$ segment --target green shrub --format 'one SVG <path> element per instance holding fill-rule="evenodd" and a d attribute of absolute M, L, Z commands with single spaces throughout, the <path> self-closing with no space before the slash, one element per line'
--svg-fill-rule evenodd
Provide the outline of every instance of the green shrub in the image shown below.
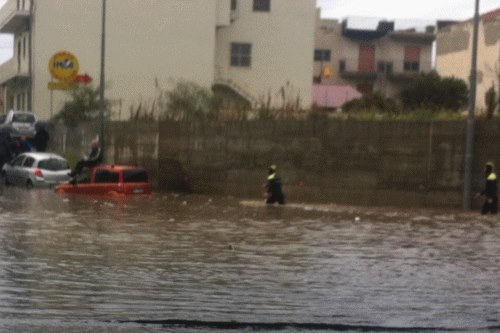
<path fill-rule="evenodd" d="M 468 106 L 469 92 L 465 81 L 454 78 L 442 78 L 435 72 L 421 73 L 413 78 L 400 92 L 400 97 L 404 110 L 426 109 L 434 111 L 445 109 L 455 111 L 462 110 Z"/>
<path fill-rule="evenodd" d="M 375 113 L 379 112 L 386 113 L 397 114 L 401 112 L 401 110 L 397 103 L 394 99 L 386 97 L 380 92 L 374 92 L 374 93 L 366 95 L 361 98 L 353 100 L 345 104 L 342 108 L 344 111 L 349 113 L 356 112 L 367 112 L 367 111 Z"/>
<path fill-rule="evenodd" d="M 74 127 L 82 122 L 98 119 L 100 115 L 100 109 L 99 88 L 93 89 L 91 85 L 78 85 L 73 89 L 68 91 L 69 99 L 52 119 L 56 121 L 61 120 L 67 125 L 65 126 Z M 105 117 L 109 118 L 109 112 L 110 102 L 105 99 Z"/>
<path fill-rule="evenodd" d="M 493 117 L 496 110 L 498 104 L 497 95 L 494 85 L 492 85 L 487 91 L 485 94 L 486 115 L 486 119 L 490 119 Z"/>
<path fill-rule="evenodd" d="M 184 120 L 196 118 L 216 118 L 221 105 L 220 99 L 213 94 L 212 91 L 193 82 L 181 81 L 171 90 L 162 92 L 159 99 L 159 105 L 163 112 L 163 117 L 167 119 Z"/>

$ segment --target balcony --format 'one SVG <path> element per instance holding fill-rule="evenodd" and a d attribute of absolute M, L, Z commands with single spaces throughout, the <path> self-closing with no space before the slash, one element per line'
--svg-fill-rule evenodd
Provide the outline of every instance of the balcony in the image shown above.
<path fill-rule="evenodd" d="M 354 80 L 375 80 L 377 77 L 376 67 L 374 62 L 372 69 L 368 68 L 362 69 L 359 68 L 359 63 L 358 59 L 344 59 L 339 61 L 339 72 L 341 77 L 345 79 Z"/>
<path fill-rule="evenodd" d="M 0 84 L 5 85 L 23 85 L 28 83 L 30 78 L 27 63 L 20 63 L 14 58 L 0 65 Z"/>
<path fill-rule="evenodd" d="M 434 33 L 434 26 L 430 26 L 426 28 L 426 32 L 404 31 L 396 31 L 389 34 L 389 37 L 394 40 L 405 43 L 431 44 L 435 41 L 436 37 Z"/>
<path fill-rule="evenodd" d="M 352 80 L 374 80 L 382 78 L 391 81 L 404 81 L 409 79 L 422 72 L 428 72 L 432 70 L 432 65 L 431 61 L 405 62 L 404 59 L 391 59 L 381 58 L 375 60 L 373 66 L 373 70 L 359 70 L 359 64 L 357 59 L 344 59 L 339 61 L 339 72 L 342 78 Z"/>
<path fill-rule="evenodd" d="M 0 33 L 4 33 L 13 34 L 23 32 L 28 30 L 29 28 L 30 11 L 29 8 L 29 0 L 8 0 L 0 10 Z"/>
<path fill-rule="evenodd" d="M 417 62 L 413 62 L 405 61 L 401 59 L 395 60 L 379 60 L 377 67 L 379 75 L 385 76 L 388 80 L 393 81 L 404 81 L 408 80 L 412 78 L 420 73 L 426 73 L 432 71 L 432 61 L 421 60 Z M 388 66 L 387 64 L 391 64 L 389 68 L 392 67 L 392 69 L 388 70 Z"/>

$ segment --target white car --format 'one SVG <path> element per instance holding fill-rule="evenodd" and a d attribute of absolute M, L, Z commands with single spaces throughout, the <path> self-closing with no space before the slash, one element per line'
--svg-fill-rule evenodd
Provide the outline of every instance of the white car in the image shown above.
<path fill-rule="evenodd" d="M 1 172 L 2 178 L 5 185 L 16 185 L 28 188 L 39 187 L 51 188 L 57 185 L 70 180 L 69 174 L 71 171 L 68 161 L 59 155 L 53 153 L 35 152 L 28 152 L 20 155 L 4 165 Z"/>
<path fill-rule="evenodd" d="M 7 113 L 4 123 L 12 126 L 18 131 L 20 136 L 25 136 L 28 138 L 33 138 L 36 133 L 35 125 L 37 120 L 33 112 L 27 111 L 18 111 L 12 110 Z"/>

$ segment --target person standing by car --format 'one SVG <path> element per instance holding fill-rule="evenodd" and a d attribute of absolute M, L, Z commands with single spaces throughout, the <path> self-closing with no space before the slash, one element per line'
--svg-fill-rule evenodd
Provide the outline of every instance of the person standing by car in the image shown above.
<path fill-rule="evenodd" d="M 486 180 L 485 183 L 485 187 L 483 191 L 476 194 L 477 197 L 481 196 L 485 196 L 485 201 L 482 208 L 481 213 L 482 215 L 489 213 L 496 214 L 497 212 L 498 201 L 497 190 L 497 177 L 494 171 L 494 164 L 491 162 L 487 162 L 485 168 L 485 176 Z"/>
<path fill-rule="evenodd" d="M 8 162 L 12 159 L 11 140 L 10 135 L 7 133 L 0 133 L 0 169 L 2 168 L 4 164 Z"/>
<path fill-rule="evenodd" d="M 266 196 L 267 194 L 266 204 L 272 204 L 277 202 L 281 205 L 285 204 L 284 196 L 282 191 L 281 180 L 276 171 L 277 168 L 275 164 L 268 167 L 268 175 L 266 187 Z"/>
<path fill-rule="evenodd" d="M 98 138 L 96 138 L 91 141 L 91 145 L 90 150 L 86 156 L 76 164 L 75 168 L 70 174 L 72 183 L 76 183 L 76 176 L 80 174 L 85 167 L 90 168 L 98 164 L 102 161 L 102 152 L 100 147 Z"/>
<path fill-rule="evenodd" d="M 26 136 L 20 136 L 16 143 L 15 144 L 16 149 L 15 150 L 15 155 L 17 156 L 21 154 L 26 152 L 30 152 L 32 150 L 32 146 L 30 142 L 27 140 Z"/>
<path fill-rule="evenodd" d="M 36 133 L 32 141 L 35 148 L 37 152 L 42 152 L 46 151 L 49 139 L 49 134 L 45 126 L 41 123 L 36 123 L 35 127 L 36 129 Z"/>

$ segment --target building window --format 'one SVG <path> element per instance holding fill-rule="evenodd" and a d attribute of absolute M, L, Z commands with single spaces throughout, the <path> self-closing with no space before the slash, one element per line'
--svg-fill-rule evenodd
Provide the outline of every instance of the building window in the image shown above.
<path fill-rule="evenodd" d="M 237 0 L 231 0 L 231 7 L 230 9 L 234 11 L 235 10 L 237 9 Z"/>
<path fill-rule="evenodd" d="M 330 61 L 331 59 L 331 50 L 325 49 L 316 49 L 314 52 L 314 61 L 322 61 L 320 62 L 326 61 Z"/>
<path fill-rule="evenodd" d="M 377 71 L 380 73 L 384 73 L 389 74 L 393 72 L 393 66 L 392 62 L 380 61 L 377 64 Z"/>
<path fill-rule="evenodd" d="M 415 62 L 405 61 L 404 64 L 404 71 L 411 71 L 418 72 L 420 69 L 419 62 Z"/>
<path fill-rule="evenodd" d="M 253 10 L 255 11 L 266 12 L 270 12 L 270 1 L 272 0 L 254 0 L 253 3 Z"/>
<path fill-rule="evenodd" d="M 13 95 L 9 95 L 8 98 L 7 108 L 5 109 L 15 109 L 14 101 L 14 97 Z"/>
<path fill-rule="evenodd" d="M 22 45 L 21 40 L 18 40 L 17 45 L 17 71 L 19 72 L 21 71 L 21 67 Z"/>
<path fill-rule="evenodd" d="M 23 59 L 26 59 L 26 36 L 24 36 L 23 41 Z"/>
<path fill-rule="evenodd" d="M 231 43 L 231 66 L 240 67 L 250 67 L 251 63 L 251 47 L 252 45 L 248 43 Z"/>
<path fill-rule="evenodd" d="M 340 73 L 344 73 L 346 70 L 346 60 L 344 59 L 339 61 L 339 71 Z"/>

